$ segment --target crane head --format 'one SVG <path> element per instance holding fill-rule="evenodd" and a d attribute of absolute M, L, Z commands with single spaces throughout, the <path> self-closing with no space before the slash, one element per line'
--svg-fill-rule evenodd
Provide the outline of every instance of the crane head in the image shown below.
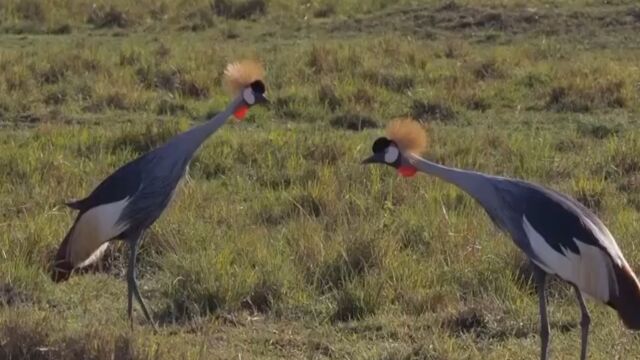
<path fill-rule="evenodd" d="M 427 139 L 425 131 L 417 121 L 408 118 L 392 120 L 387 127 L 386 132 L 387 137 L 380 137 L 374 141 L 372 148 L 373 155 L 364 160 L 362 164 L 371 164 L 375 163 L 388 165 L 395 168 L 401 176 L 408 177 L 414 176 L 417 170 L 408 160 L 405 155 L 409 153 L 419 154 L 425 151 L 427 144 Z"/>
<path fill-rule="evenodd" d="M 243 61 L 232 63 L 228 65 L 224 72 L 224 84 L 227 91 L 233 96 L 237 97 L 239 103 L 234 110 L 234 116 L 239 120 L 243 119 L 246 115 L 250 107 L 260 104 L 265 104 L 269 102 L 266 96 L 266 87 L 263 80 L 264 74 L 264 70 L 261 64 L 252 60 L 243 60 Z"/>

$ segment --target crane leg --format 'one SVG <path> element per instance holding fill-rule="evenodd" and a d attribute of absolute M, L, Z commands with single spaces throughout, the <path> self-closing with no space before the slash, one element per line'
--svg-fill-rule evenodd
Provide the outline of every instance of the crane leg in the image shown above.
<path fill-rule="evenodd" d="M 131 276 L 130 274 L 131 270 L 135 265 L 135 261 L 131 259 L 133 258 L 130 256 L 128 269 L 127 270 L 127 283 L 128 293 L 127 291 L 128 303 L 127 312 L 130 323 L 131 328 L 133 329 L 132 303 L 133 297 L 133 292 L 132 283 L 130 280 Z"/>
<path fill-rule="evenodd" d="M 574 285 L 573 285 L 576 295 L 581 311 L 581 319 L 580 323 L 581 327 L 581 353 L 580 360 L 586 360 L 587 356 L 588 337 L 589 327 L 591 322 L 591 318 L 590 316 L 583 297 L 581 291 Z"/>
<path fill-rule="evenodd" d="M 141 295 L 139 291 L 136 276 L 136 258 L 139 240 L 142 236 L 138 236 L 136 239 L 130 242 L 130 252 L 129 265 L 127 273 L 128 289 L 128 315 L 130 319 L 132 328 L 133 328 L 132 307 L 132 296 L 135 296 L 147 320 L 152 324 L 153 328 L 157 331 L 156 325 L 153 321 Z"/>
<path fill-rule="evenodd" d="M 550 331 L 547 312 L 546 289 L 546 272 L 536 265 L 532 263 L 534 279 L 536 284 L 539 300 L 540 326 L 540 335 L 541 347 L 540 360 L 548 360 L 548 351 Z"/>

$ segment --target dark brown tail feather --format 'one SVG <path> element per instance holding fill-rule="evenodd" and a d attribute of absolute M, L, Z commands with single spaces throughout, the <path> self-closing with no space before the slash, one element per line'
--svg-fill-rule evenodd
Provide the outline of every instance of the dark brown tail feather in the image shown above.
<path fill-rule="evenodd" d="M 71 232 L 73 231 L 73 226 L 67 234 L 64 239 L 58 250 L 53 262 L 51 270 L 51 279 L 55 282 L 60 282 L 68 280 L 74 267 L 72 263 L 67 259 L 67 248 Z"/>
<path fill-rule="evenodd" d="M 640 285 L 635 275 L 628 265 L 624 264 L 622 268 L 614 265 L 614 270 L 618 287 L 618 292 L 617 296 L 613 296 L 607 304 L 613 308 L 616 309 L 625 326 L 630 329 L 635 330 L 640 330 Z"/>

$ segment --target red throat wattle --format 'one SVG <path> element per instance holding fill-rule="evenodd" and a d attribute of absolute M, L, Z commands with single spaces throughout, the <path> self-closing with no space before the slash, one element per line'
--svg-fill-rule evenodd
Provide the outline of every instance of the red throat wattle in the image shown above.
<path fill-rule="evenodd" d="M 411 177 L 415 175 L 417 171 L 418 170 L 414 167 L 410 165 L 401 165 L 397 170 L 398 174 L 404 177 Z"/>
<path fill-rule="evenodd" d="M 235 109 L 234 114 L 237 120 L 241 120 L 247 115 L 249 108 L 246 104 L 241 104 Z"/>

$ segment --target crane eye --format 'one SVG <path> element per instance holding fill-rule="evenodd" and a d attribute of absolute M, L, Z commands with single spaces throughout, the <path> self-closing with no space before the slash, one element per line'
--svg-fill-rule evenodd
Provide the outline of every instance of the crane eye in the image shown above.
<path fill-rule="evenodd" d="M 249 105 L 253 105 L 255 102 L 255 97 L 251 88 L 245 88 L 242 93 L 244 101 Z"/>
<path fill-rule="evenodd" d="M 397 161 L 397 160 L 399 156 L 399 151 L 397 147 L 393 146 L 389 146 L 385 151 L 384 157 L 384 161 L 389 164 L 392 164 Z"/>

